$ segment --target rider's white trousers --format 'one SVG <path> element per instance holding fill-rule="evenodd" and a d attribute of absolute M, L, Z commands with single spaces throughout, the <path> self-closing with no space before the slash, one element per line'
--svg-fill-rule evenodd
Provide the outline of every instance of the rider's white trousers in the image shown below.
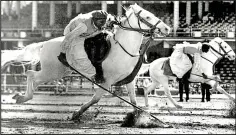
<path fill-rule="evenodd" d="M 177 49 L 171 54 L 170 59 L 170 64 L 172 72 L 179 78 L 182 78 L 185 73 L 191 69 L 192 65 L 191 61 L 190 60 L 186 54 L 185 54 L 181 51 Z"/>
<path fill-rule="evenodd" d="M 71 43 L 71 44 L 70 48 L 66 51 L 66 55 L 68 63 L 74 68 L 78 71 L 87 76 L 88 77 L 92 77 L 96 72 L 94 67 L 91 62 L 88 58 L 86 51 L 85 53 L 84 44 L 85 38 L 75 38 Z"/>

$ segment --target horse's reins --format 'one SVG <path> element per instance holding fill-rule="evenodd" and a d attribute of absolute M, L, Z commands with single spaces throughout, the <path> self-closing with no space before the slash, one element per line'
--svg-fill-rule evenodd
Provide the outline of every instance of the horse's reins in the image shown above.
<path fill-rule="evenodd" d="M 126 27 L 121 24 L 121 22 L 116 20 L 118 26 L 123 29 L 134 31 L 136 31 L 143 34 L 146 33 L 148 33 L 153 34 L 155 29 L 156 29 L 156 26 L 161 22 L 163 21 L 160 20 L 159 19 L 155 25 L 153 25 L 141 17 L 140 14 L 143 11 L 141 10 L 137 13 L 133 12 L 127 17 L 125 14 L 126 20 L 127 20 L 130 27 Z M 134 13 L 137 18 L 138 18 L 138 22 L 139 28 L 134 28 L 130 25 L 129 21 L 129 17 Z M 140 25 L 140 21 L 142 22 L 149 27 L 151 28 L 149 29 L 142 29 Z M 158 32 L 161 33 L 162 35 L 166 35 L 160 31 Z M 123 5 L 122 8 L 124 8 L 127 12 L 127 10 Z M 132 6 L 131 8 L 133 9 Z"/>
<path fill-rule="evenodd" d="M 124 26 L 120 23 L 119 22 L 119 27 L 126 30 L 136 31 L 143 34 L 149 33 L 147 34 L 153 34 L 155 29 L 156 29 L 156 27 L 160 22 L 161 24 L 161 20 L 158 20 L 156 24 L 154 25 L 153 25 L 141 17 L 140 14 L 142 11 L 141 9 L 138 13 L 136 13 L 132 12 L 127 18 L 126 14 L 125 17 L 128 19 L 126 19 L 130 27 L 126 27 Z M 131 25 L 129 21 L 129 17 L 134 13 L 137 18 L 138 18 L 138 22 L 139 28 L 133 28 Z M 149 27 L 151 28 L 149 29 L 142 29 L 140 25 L 140 21 Z"/>

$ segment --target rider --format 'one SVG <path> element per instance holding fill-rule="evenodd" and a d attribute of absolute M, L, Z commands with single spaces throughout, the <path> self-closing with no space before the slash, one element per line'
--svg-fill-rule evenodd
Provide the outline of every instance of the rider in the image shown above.
<path fill-rule="evenodd" d="M 190 44 L 186 42 L 183 43 L 185 44 L 178 44 L 176 45 L 174 50 L 170 57 L 170 64 L 172 72 L 177 76 L 177 80 L 180 80 L 192 67 L 193 66 L 188 56 L 186 55 L 193 55 L 194 57 L 194 63 L 197 70 L 201 73 L 203 78 L 207 80 L 207 76 L 204 74 L 200 65 L 201 55 L 204 51 L 204 53 L 208 52 L 208 51 L 210 47 L 208 43 L 204 42 L 204 43 Z M 187 79 L 189 78 L 185 78 L 183 79 Z"/>
<path fill-rule="evenodd" d="M 84 40 L 90 37 L 93 37 L 98 34 L 102 32 L 103 28 L 108 21 L 107 20 L 109 14 L 105 11 L 101 10 L 96 10 L 91 12 L 84 14 L 80 14 L 70 21 L 68 25 L 65 27 L 64 32 L 65 38 L 61 45 L 61 52 L 58 58 L 61 62 L 66 64 L 68 66 L 67 60 L 66 57 L 66 52 L 72 49 L 76 50 L 75 49 L 75 44 L 78 48 L 79 45 L 79 50 L 82 50 L 79 52 L 75 52 L 74 54 L 70 54 L 70 55 L 73 60 L 73 62 L 69 62 L 73 66 L 78 68 L 82 66 L 84 70 L 96 72 L 89 59 L 84 49 Z M 104 77 L 102 72 L 97 72 L 93 77 L 94 80 L 98 83 L 104 83 L 105 81 Z M 72 44 L 74 40 L 77 40 L 76 43 Z M 75 55 L 79 57 L 77 57 L 73 56 Z M 68 53 L 67 56 L 69 55 Z"/>

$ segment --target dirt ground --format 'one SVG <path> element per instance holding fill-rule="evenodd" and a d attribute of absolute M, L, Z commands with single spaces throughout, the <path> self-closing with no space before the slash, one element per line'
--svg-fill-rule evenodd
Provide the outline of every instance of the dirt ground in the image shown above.
<path fill-rule="evenodd" d="M 182 109 L 175 109 L 171 103 L 166 100 L 165 96 L 155 97 L 149 97 L 151 107 L 144 109 L 146 110 L 154 115 L 159 119 L 168 124 L 174 126 L 170 128 L 133 128 L 121 127 L 123 120 L 127 113 L 133 110 L 131 106 L 110 95 L 104 96 L 99 102 L 99 103 L 91 107 L 83 116 L 80 122 L 76 123 L 69 120 L 75 110 L 80 108 L 82 104 L 83 104 L 90 100 L 92 96 L 90 95 L 63 95 L 41 94 L 35 94 L 33 99 L 23 104 L 15 104 L 13 99 L 10 98 L 14 95 L 1 95 L 1 133 L 4 134 L 235 134 L 235 119 L 226 117 L 229 109 L 230 101 L 226 98 L 212 95 L 212 100 L 209 102 L 202 103 L 200 98 L 190 98 L 189 102 L 181 102 L 180 104 L 185 107 Z M 144 108 L 144 97 L 137 97 L 138 106 Z M 125 96 L 122 97 L 128 100 L 130 99 Z M 179 100 L 175 96 L 174 100 Z"/>

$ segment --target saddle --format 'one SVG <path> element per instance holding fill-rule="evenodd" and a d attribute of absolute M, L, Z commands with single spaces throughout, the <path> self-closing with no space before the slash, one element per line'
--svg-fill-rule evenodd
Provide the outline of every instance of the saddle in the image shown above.
<path fill-rule="evenodd" d="M 170 59 L 168 58 L 169 59 L 165 60 L 163 64 L 161 69 L 164 70 L 163 74 L 165 75 L 172 76 L 176 76 L 172 71 L 170 65 Z M 191 73 L 192 68 L 182 77 L 185 78 L 189 78 Z M 194 63 L 193 58 L 191 55 L 187 54 L 187 55 L 189 58 L 192 64 Z"/>
<path fill-rule="evenodd" d="M 170 59 L 168 58 L 169 59 L 165 60 L 163 64 L 161 69 L 165 72 L 162 73 L 165 75 L 172 76 L 176 76 L 172 71 L 170 65 Z"/>

